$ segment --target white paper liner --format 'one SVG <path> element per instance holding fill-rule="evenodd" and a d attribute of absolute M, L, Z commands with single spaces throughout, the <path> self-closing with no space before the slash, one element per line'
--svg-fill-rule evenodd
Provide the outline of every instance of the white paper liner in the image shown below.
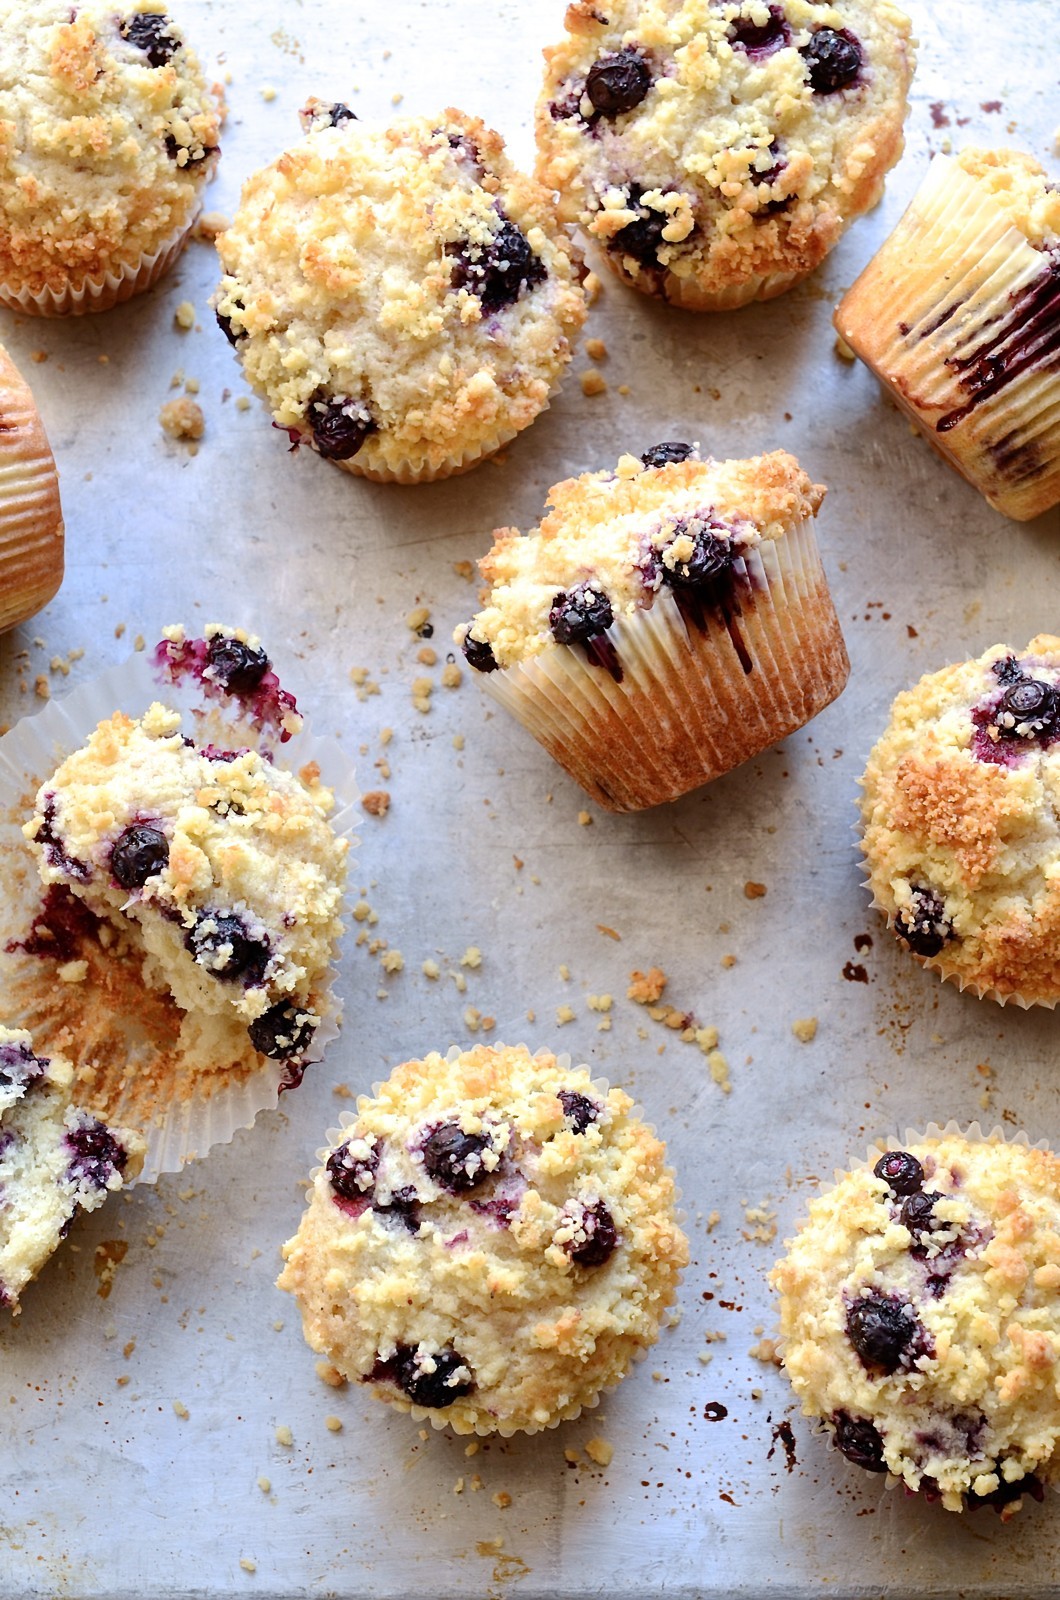
<path fill-rule="evenodd" d="M 82 745 L 100 722 L 119 710 L 138 718 L 157 700 L 184 714 L 184 731 L 229 747 L 249 747 L 273 754 L 277 764 L 295 771 L 315 761 L 325 785 L 335 790 L 335 806 L 328 820 L 334 832 L 355 846 L 359 795 L 352 761 L 333 739 L 314 735 L 306 726 L 282 745 L 277 734 L 253 727 L 240 713 L 235 698 L 205 696 L 202 683 L 190 674 L 172 683 L 146 651 L 82 684 L 64 698 L 49 701 L 39 712 L 20 721 L 0 742 L 0 1006 L 11 1000 L 5 989 L 14 977 L 16 963 L 40 962 L 42 982 L 47 983 L 50 965 L 39 958 L 5 951 L 9 941 L 24 939 L 42 894 L 37 869 L 21 835 L 20 824 L 32 814 L 32 795 L 65 756 Z M 171 1098 L 160 1110 L 159 1120 L 143 1125 L 143 1114 L 131 1115 L 120 1097 L 102 1105 L 78 1099 L 106 1121 L 138 1128 L 148 1143 L 140 1182 L 151 1182 L 230 1140 L 238 1128 L 250 1127 L 261 1111 L 275 1108 L 287 1065 L 283 1061 L 267 1060 L 243 1079 L 185 1099 Z M 332 964 L 324 980 L 324 1008 L 307 1057 L 309 1072 L 338 1033 L 342 1007 L 334 992 L 336 969 Z M 46 1055 L 49 1040 L 35 1033 L 35 1047 Z M 17 1016 L 4 1015 L 6 1025 L 23 1026 Z"/>
<path fill-rule="evenodd" d="M 106 311 L 153 286 L 171 267 L 183 249 L 201 210 L 201 205 L 197 205 L 187 223 L 153 252 L 142 255 L 137 262 L 120 264 L 110 269 L 98 278 L 86 277 L 59 290 L 44 286 L 36 291 L 0 281 L 0 301 L 11 309 L 25 314 L 46 317 L 74 316 Z"/>
<path fill-rule="evenodd" d="M 711 613 L 706 633 L 687 623 L 669 590 L 660 590 L 651 606 L 617 619 L 605 635 L 623 668 L 622 682 L 585 658 L 580 647 L 557 646 L 509 667 L 480 675 L 484 690 L 528 728 L 567 772 L 606 810 L 633 811 L 672 800 L 725 773 L 806 724 L 841 692 L 849 674 L 849 664 L 810 519 L 806 518 L 780 538 L 740 552 L 745 571 L 731 591 L 739 612 L 735 625 L 753 668 L 748 674 L 728 628 Z"/>
<path fill-rule="evenodd" d="M 64 534 L 57 473 L 48 440 L 30 388 L 4 349 L 0 345 L 0 403 L 5 425 L 0 437 L 0 632 L 32 617 L 50 600 L 61 584 L 64 570 Z"/>
<path fill-rule="evenodd" d="M 1060 363 L 1054 358 L 1016 375 L 945 432 L 936 425 L 949 414 L 960 411 L 974 399 L 947 360 L 967 360 L 994 337 L 1001 319 L 1011 319 L 1015 301 L 1043 276 L 1049 258 L 1031 244 L 985 187 L 951 158 L 936 155 L 906 214 L 835 311 L 835 327 L 940 455 L 953 466 L 999 511 L 1017 520 L 1029 520 L 1060 501 Z"/>
<path fill-rule="evenodd" d="M 436 1431 L 450 1430 L 460 1436 L 503 1437 L 551 1431 L 564 1423 L 576 1420 L 583 1412 L 595 1409 L 605 1395 L 617 1388 L 628 1374 L 628 1368 L 603 1386 L 590 1398 L 562 1409 L 546 1423 L 528 1426 L 501 1423 L 492 1427 L 483 1422 L 457 1428 L 441 1411 L 413 1404 L 390 1385 L 372 1384 L 371 1380 L 359 1380 L 374 1397 L 409 1415 L 417 1422 L 428 1421 Z M 377 1098 L 386 1079 L 372 1082 L 370 1094 L 357 1097 L 357 1110 L 341 1114 L 338 1126 L 326 1130 L 326 1143 L 315 1151 L 317 1165 L 311 1170 L 306 1193 L 305 1213 L 312 1205 L 317 1180 L 324 1172 L 327 1159 L 358 1119 L 361 1103 Z M 643 1362 L 666 1324 L 660 1321 L 654 1342 L 634 1348 L 630 1355 L 630 1364 Z M 680 1193 L 672 1167 L 663 1169 L 674 1181 L 674 1218 L 679 1228 L 685 1217 L 679 1204 Z M 525 1050 L 531 1057 L 539 1053 L 523 1043 L 510 1046 L 501 1041 L 491 1041 L 485 1048 L 501 1051 L 508 1049 Z M 605 1101 L 612 1085 L 606 1077 L 595 1076 L 590 1079 L 592 1087 Z M 443 1057 L 450 1064 L 477 1046 L 452 1045 Z M 564 1074 L 571 1069 L 572 1059 L 568 1052 L 554 1054 L 556 1067 Z M 654 1126 L 643 1117 L 639 1106 L 635 1102 L 626 1115 L 640 1119 L 648 1131 L 659 1136 Z M 679 1269 L 674 1278 L 675 1294 L 684 1276 Z M 574 1070 L 591 1071 L 587 1063 L 580 1063 Z M 668 1312 L 672 1299 L 662 1310 Z"/>

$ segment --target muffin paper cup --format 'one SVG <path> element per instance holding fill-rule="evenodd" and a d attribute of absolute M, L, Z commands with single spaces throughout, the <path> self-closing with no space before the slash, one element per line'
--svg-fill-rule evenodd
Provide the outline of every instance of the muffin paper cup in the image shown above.
<path fill-rule="evenodd" d="M 952 159 L 936 155 L 917 194 L 896 229 L 835 310 L 835 327 L 933 446 L 999 511 L 1017 520 L 1029 520 L 1060 501 L 1060 286 L 1051 274 L 1051 256 L 1034 248 L 983 186 Z"/>
<path fill-rule="evenodd" d="M 73 316 L 106 311 L 153 286 L 171 267 L 183 249 L 202 207 L 197 205 L 189 221 L 154 252 L 142 255 L 137 262 L 116 265 L 97 278 L 86 277 L 59 290 L 44 286 L 36 291 L 0 280 L 0 301 L 12 310 L 41 317 Z"/>
<path fill-rule="evenodd" d="M 669 590 L 659 591 L 652 606 L 618 619 L 604 635 L 622 665 L 622 682 L 585 658 L 580 647 L 557 646 L 517 664 L 481 676 L 484 690 L 527 727 L 567 772 L 606 810 L 634 811 L 672 800 L 718 777 L 806 724 L 841 692 L 849 673 L 849 662 L 821 563 L 811 521 L 806 519 L 777 541 L 767 541 L 740 555 L 733 598 L 739 610 L 727 625 L 715 611 L 708 612 L 706 633 L 687 622 Z"/>
<path fill-rule="evenodd" d="M 60 586 L 64 569 L 64 533 L 56 466 L 32 393 L 5 350 L 0 345 L 0 401 L 5 425 L 0 437 L 0 633 L 39 612 Z"/>
<path fill-rule="evenodd" d="M 25 938 L 42 899 L 37 868 L 21 834 L 21 824 L 31 816 L 36 790 L 68 753 L 82 745 L 99 722 L 119 710 L 139 717 L 157 700 L 184 714 L 184 731 L 226 747 L 254 747 L 294 772 L 315 761 L 336 799 L 329 821 L 335 833 L 355 843 L 358 793 L 352 762 L 335 741 L 303 729 L 283 745 L 240 716 L 237 702 L 206 696 L 198 680 L 169 681 L 148 652 L 112 668 L 18 723 L 0 742 L 0 1010 L 6 1025 L 29 1027 L 41 1052 L 49 1053 L 49 1014 L 56 1010 L 50 996 L 67 990 L 56 974 L 58 963 L 6 947 Z M 143 949 L 136 942 L 120 960 L 101 945 L 98 963 L 106 986 L 102 994 L 73 983 L 71 995 L 84 994 L 85 1029 L 55 1045 L 80 1069 L 75 1099 L 107 1122 L 139 1129 L 148 1143 L 139 1182 L 154 1182 L 161 1173 L 174 1172 L 253 1123 L 260 1111 L 274 1108 L 285 1081 L 287 1063 L 262 1059 L 249 1044 L 244 1026 L 233 1012 L 232 1047 L 247 1070 L 237 1081 L 205 1081 L 183 1099 L 177 1098 L 183 1054 L 175 1038 L 185 1014 L 143 979 Z M 78 1042 L 90 1051 L 92 1002 L 114 1021 L 138 1059 L 138 1070 L 124 1076 L 125 1055 L 112 1044 L 99 1072 L 93 1058 L 79 1056 Z M 334 993 L 335 966 L 326 975 L 308 1071 L 339 1032 L 341 1006 Z M 166 1059 L 153 1052 L 151 1031 L 168 1030 Z M 143 1090 L 153 1064 L 156 1080 Z"/>
<path fill-rule="evenodd" d="M 480 1437 L 512 1437 L 518 1434 L 531 1434 L 552 1430 L 564 1423 L 576 1420 L 583 1412 L 595 1409 L 606 1395 L 618 1387 L 628 1374 L 628 1370 L 601 1389 L 590 1400 L 568 1407 L 545 1424 L 521 1428 L 503 1424 L 492 1429 L 480 1423 L 471 1428 L 456 1429 L 451 1422 L 438 1412 L 395 1397 L 392 1390 L 383 1391 L 388 1397 L 383 1401 L 408 1414 L 417 1422 L 429 1422 L 436 1431 L 449 1430 L 464 1437 L 473 1432 Z M 311 1203 L 317 1178 L 323 1173 L 328 1156 L 357 1119 L 357 1111 L 341 1115 L 338 1126 L 327 1130 L 325 1145 L 316 1151 L 317 1166 L 312 1169 L 307 1190 L 306 1210 Z M 612 1086 L 607 1078 L 595 1076 L 591 1080 L 592 1086 L 604 1099 Z M 453 1045 L 444 1055 L 449 1064 L 475 1046 L 470 1044 L 465 1046 Z M 492 1049 L 526 1049 L 531 1056 L 538 1053 L 525 1044 L 507 1045 L 500 1040 L 489 1044 Z M 572 1066 L 572 1059 L 567 1052 L 555 1054 L 556 1066 L 564 1073 Z M 631 1354 L 631 1364 L 642 1362 L 654 1345 L 643 1345 Z M 678 1204 L 680 1194 L 675 1182 L 675 1220 L 681 1225 L 684 1215 Z M 372 1083 L 370 1095 L 357 1098 L 375 1098 L 379 1093 L 384 1079 Z M 633 1105 L 631 1115 L 640 1115 L 639 1106 Z M 683 1275 L 679 1272 L 675 1281 L 679 1284 Z M 651 1124 L 645 1123 L 652 1133 L 656 1131 Z"/>

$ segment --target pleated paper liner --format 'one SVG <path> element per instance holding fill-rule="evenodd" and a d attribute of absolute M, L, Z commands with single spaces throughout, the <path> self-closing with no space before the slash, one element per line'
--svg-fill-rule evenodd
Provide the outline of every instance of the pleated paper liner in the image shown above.
<path fill-rule="evenodd" d="M 576 1420 L 583 1412 L 593 1410 L 628 1377 L 631 1366 L 644 1360 L 658 1338 L 658 1331 L 655 1340 L 637 1347 L 630 1354 L 629 1366 L 609 1383 L 605 1384 L 589 1399 L 563 1407 L 547 1423 L 526 1427 L 504 1424 L 492 1429 L 481 1423 L 462 1423 L 448 1415 L 449 1407 L 443 1412 L 414 1404 L 389 1385 L 378 1390 L 384 1401 L 421 1423 L 428 1422 L 437 1431 L 450 1430 L 460 1435 L 476 1434 L 481 1437 L 507 1437 L 550 1431 L 564 1423 Z M 340 1117 L 339 1126 L 327 1129 L 325 1145 L 316 1151 L 317 1166 L 312 1169 L 306 1197 L 306 1211 L 311 1204 L 317 1183 L 325 1173 L 327 1158 L 357 1122 L 358 1112 L 347 1112 Z M 606 1077 L 592 1076 L 591 1086 L 604 1101 L 612 1086 Z M 680 1190 L 674 1181 L 674 1220 L 679 1228 L 684 1219 L 684 1213 L 680 1206 Z M 564 1051 L 553 1058 L 560 1072 L 570 1071 L 573 1059 Z M 444 1055 L 449 1064 L 473 1047 L 453 1045 Z M 538 1053 L 525 1044 L 508 1046 L 499 1041 L 488 1047 L 497 1050 L 524 1049 L 532 1056 Z M 640 1106 L 633 1104 L 626 1115 L 639 1118 L 653 1134 L 658 1132 L 641 1114 Z M 370 1095 L 358 1097 L 358 1103 L 377 1097 L 382 1086 L 382 1080 L 372 1083 Z M 683 1274 L 678 1270 L 675 1276 L 675 1291 Z M 673 1169 L 668 1166 L 664 1169 L 673 1178 Z"/>
<path fill-rule="evenodd" d="M 336 799 L 329 821 L 337 835 L 352 840 L 358 796 L 352 763 L 336 742 L 303 729 L 285 742 L 247 721 L 237 703 L 219 695 L 213 702 L 197 680 L 168 681 L 149 654 L 141 654 L 85 683 L 19 723 L 0 740 L 0 1015 L 5 1024 L 29 1028 L 39 1051 L 59 1050 L 72 1060 L 78 1076 L 74 1099 L 104 1120 L 142 1130 L 148 1145 L 141 1181 L 152 1182 L 231 1138 L 238 1128 L 251 1126 L 259 1113 L 276 1106 L 281 1089 L 300 1074 L 255 1052 L 238 1017 L 197 1018 L 180 1010 L 167 992 L 146 981 L 143 949 L 133 927 L 96 921 L 71 894 L 53 894 L 42 920 L 58 939 L 41 938 L 43 889 L 20 827 L 32 814 L 35 792 L 67 754 L 82 745 L 99 722 L 119 710 L 138 718 L 156 699 L 184 713 L 183 732 L 223 748 L 255 747 L 294 772 L 314 762 Z M 305 1061 L 316 1062 L 338 1032 L 341 1006 L 334 992 L 335 967 L 330 968 L 312 1002 L 321 1019 Z"/>
<path fill-rule="evenodd" d="M 0 633 L 33 616 L 51 599 L 61 584 L 64 570 L 64 530 L 55 463 L 32 393 L 6 351 L 0 345 L 0 413 L 4 422 L 0 437 Z"/>
<path fill-rule="evenodd" d="M 834 316 L 838 331 L 935 448 L 999 511 L 1017 520 L 1028 520 L 1060 501 L 1060 276 L 1050 255 L 1034 248 L 987 189 L 953 159 L 936 155 L 924 181 L 896 229 L 841 302 Z"/>
<path fill-rule="evenodd" d="M 651 606 L 619 619 L 592 646 L 604 649 L 619 666 L 620 681 L 604 666 L 589 661 L 580 646 L 549 648 L 522 662 L 481 676 L 483 688 L 530 731 L 566 771 L 605 809 L 620 812 L 639 810 L 674 799 L 709 782 L 803 726 L 841 693 L 849 673 L 849 663 L 810 521 L 806 519 L 781 538 L 742 552 L 734 567 L 735 581 L 725 610 L 711 606 L 691 621 L 668 589 L 658 592 Z"/>
<path fill-rule="evenodd" d="M 36 290 L 0 280 L 0 301 L 12 310 L 25 314 L 49 318 L 80 315 L 104 312 L 150 288 L 165 275 L 182 252 L 201 209 L 197 204 L 189 220 L 153 252 L 143 254 L 134 262 L 118 262 L 101 274 L 74 278 L 63 288 L 53 288 L 45 285 Z"/>

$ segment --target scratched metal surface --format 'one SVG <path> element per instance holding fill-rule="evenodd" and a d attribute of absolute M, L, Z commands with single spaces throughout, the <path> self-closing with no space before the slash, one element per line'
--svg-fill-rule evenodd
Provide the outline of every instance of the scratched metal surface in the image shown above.
<path fill-rule="evenodd" d="M 668 312 L 608 284 L 589 329 L 608 343 L 608 395 L 586 400 L 575 382 L 500 465 L 421 491 L 370 486 L 286 451 L 257 408 L 236 410 L 241 378 L 205 306 L 216 275 L 211 249 L 196 244 L 160 291 L 104 318 L 38 326 L 3 314 L 0 334 L 33 380 L 62 469 L 69 534 L 69 578 L 47 613 L 0 643 L 0 719 L 33 709 L 32 680 L 53 655 L 84 647 L 70 681 L 97 671 L 169 621 L 228 617 L 259 629 L 319 726 L 366 750 L 360 781 L 393 794 L 386 820 L 365 819 L 354 874 L 407 967 L 388 980 L 364 947 L 347 950 L 345 1034 L 297 1094 L 207 1161 L 84 1221 L 0 1337 L 0 1595 L 110 1596 L 541 1597 L 743 1595 L 1042 1595 L 1060 1593 L 1053 1506 L 1034 1507 L 1009 1527 L 909 1501 L 846 1466 L 795 1415 L 783 1377 L 747 1354 L 773 1317 L 763 1277 L 812 1184 L 877 1134 L 938 1118 L 975 1118 L 988 1080 L 994 1117 L 1060 1138 L 1054 1018 L 977 1006 L 903 960 L 868 913 L 850 840 L 854 783 L 894 693 L 925 669 L 1057 625 L 1057 516 L 1023 527 L 1003 521 L 928 453 L 863 372 L 834 358 L 829 309 L 902 209 L 932 148 L 948 135 L 1018 143 L 1049 159 L 1057 113 L 1052 0 L 909 0 L 922 46 L 907 154 L 877 215 L 856 225 L 813 285 L 770 306 L 711 321 Z M 483 1445 L 480 1454 L 317 1379 L 291 1304 L 273 1288 L 279 1242 L 296 1228 L 312 1153 L 342 1107 L 334 1083 L 362 1090 L 405 1056 L 467 1038 L 466 1005 L 495 1018 L 494 1036 L 561 1046 L 632 1089 L 668 1139 L 681 1177 L 693 1252 L 680 1324 L 598 1413 L 543 1437 Z M 473 682 L 435 691 L 428 715 L 411 706 L 416 648 L 403 619 L 417 601 L 430 605 L 441 647 L 474 593 L 452 566 L 482 554 L 493 525 L 534 521 L 549 483 L 666 437 L 697 437 L 717 456 L 786 445 L 830 488 L 819 530 L 855 667 L 848 691 L 813 727 L 702 793 L 649 815 L 577 823 L 582 798 L 517 727 L 489 713 Z M 461 104 L 499 125 L 525 161 L 540 48 L 559 25 L 559 0 L 289 4 L 182 0 L 180 13 L 205 57 L 233 75 L 224 159 L 209 205 L 231 212 L 241 176 L 297 137 L 296 108 L 308 92 L 351 100 L 363 117 Z M 718 1027 L 733 1077 L 729 1097 L 709 1081 L 703 1060 L 624 1000 L 630 969 L 655 963 L 670 973 L 670 999 Z M 199 379 L 208 432 L 196 458 L 163 439 L 155 418 L 177 368 Z M 420 972 L 428 955 L 450 969 L 471 942 L 485 953 L 465 992 Z M 126 1243 L 109 1300 L 97 1295 L 96 1245 Z M 747 1205 L 777 1212 L 777 1244 L 745 1240 Z M 563 1460 L 598 1433 L 616 1447 L 608 1469 Z M 614 993 L 613 1029 L 600 1032 L 586 995 Z M 792 1415 L 796 1462 L 789 1472 L 771 1429 Z M 394 729 L 387 781 L 373 771 L 382 726 Z M 364 665 L 382 692 L 359 701 L 348 678 Z M 178 334 L 172 310 L 188 297 L 202 328 Z M 793 1018 L 819 1017 L 815 1043 L 796 1043 Z M 933 101 L 955 125 L 933 128 Z"/>

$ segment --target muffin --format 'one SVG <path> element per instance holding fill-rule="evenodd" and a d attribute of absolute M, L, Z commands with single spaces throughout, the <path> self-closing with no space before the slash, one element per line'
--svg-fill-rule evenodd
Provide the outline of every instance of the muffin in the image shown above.
<path fill-rule="evenodd" d="M 938 155 L 896 229 L 842 300 L 834 316 L 837 329 L 938 452 L 999 511 L 1015 520 L 1029 520 L 1060 502 L 1060 193 L 1036 160 L 1015 150 L 966 149 L 954 158 Z"/>
<path fill-rule="evenodd" d="M 1005 644 L 992 647 L 980 657 L 928 675 L 896 698 L 887 730 L 873 749 L 862 782 L 863 849 L 873 898 L 901 943 L 922 963 L 983 997 L 1053 1006 L 1060 991 L 1060 638 L 1039 634 L 1018 654 Z"/>
<path fill-rule="evenodd" d="M 842 691 L 850 666 L 811 527 L 824 493 L 784 451 L 740 461 L 701 460 L 691 445 L 671 441 L 636 457 L 624 455 L 614 471 L 583 475 L 552 488 L 547 516 L 529 536 L 501 528 L 480 567 L 487 586 L 482 610 L 454 635 L 487 691 L 518 718 L 577 782 L 607 810 L 630 811 L 669 801 L 719 776 L 805 724 Z"/>
<path fill-rule="evenodd" d="M 32 393 L 5 350 L 0 346 L 0 482 L 0 633 L 32 617 L 54 596 L 62 581 L 64 570 L 64 528 L 55 463 Z"/>
<path fill-rule="evenodd" d="M 28 1032 L 0 1028 L 0 1303 L 18 1315 L 20 1295 L 65 1237 L 78 1210 L 93 1211 L 141 1170 L 143 1141 L 127 1129 L 111 1129 L 71 1103 L 73 1069 L 58 1055 L 50 1059 L 35 1055 Z"/>
<path fill-rule="evenodd" d="M 973 1131 L 966 1137 L 951 1130 L 911 1142 L 839 1177 L 834 1188 L 811 1201 L 808 1215 L 771 1277 L 779 1295 L 784 1366 L 807 1416 L 823 1419 L 838 1450 L 868 1472 L 885 1473 L 952 1511 L 989 1503 L 1012 1515 L 1025 1493 L 1041 1499 L 1042 1487 L 1060 1474 L 1060 1161 L 1049 1152 Z"/>
<path fill-rule="evenodd" d="M 344 1375 L 400 1409 L 458 1433 L 533 1432 L 576 1416 L 622 1378 L 633 1360 L 655 1341 L 687 1256 L 687 1244 L 674 1218 L 674 1183 L 662 1144 L 636 1114 L 630 1098 L 547 1052 L 498 1045 L 406 1062 L 370 1097 L 359 1098 L 357 1118 L 329 1138 L 298 1233 L 284 1248 L 286 1264 L 278 1284 L 298 1299 L 306 1340 Z"/>
<path fill-rule="evenodd" d="M 780 294 L 818 267 L 849 223 L 880 200 L 886 174 L 900 156 L 913 60 L 909 19 L 888 0 L 846 0 L 839 6 L 812 0 L 617 0 L 601 9 L 589 0 L 573 0 L 567 11 L 565 40 L 545 52 L 547 68 L 537 110 L 538 177 L 559 194 L 562 219 L 584 225 L 615 272 L 633 287 L 691 310 L 729 309 Z"/>
<path fill-rule="evenodd" d="M 281 1061 L 301 1060 L 309 1051 L 325 1005 L 328 970 L 339 934 L 347 840 L 336 837 L 327 819 L 333 798 L 312 766 L 295 775 L 254 750 L 199 745 L 183 733 L 181 714 L 157 702 L 138 720 L 119 712 L 100 723 L 85 745 L 68 755 L 37 793 L 34 814 L 23 829 L 44 887 L 71 892 L 100 923 L 134 939 L 143 954 L 143 975 L 149 987 L 168 992 L 205 1034 L 216 1034 L 218 1058 L 223 1060 L 234 1027 L 260 1055 Z"/>
<path fill-rule="evenodd" d="M 198 211 L 202 189 L 215 162 L 220 122 L 217 104 L 177 24 L 153 0 L 133 0 L 118 7 L 95 0 L 73 7 L 64 0 L 0 0 L 0 123 L 5 131 L 0 152 L 0 300 L 14 309 L 48 316 L 104 310 L 151 286 L 177 257 Z"/>
<path fill-rule="evenodd" d="M 344 105 L 307 107 L 305 141 L 247 180 L 233 225 L 217 240 L 224 276 L 214 302 L 219 323 L 240 357 L 246 377 L 267 403 L 277 428 L 348 471 L 380 481 L 421 482 L 463 472 L 510 440 L 545 408 L 571 356 L 571 340 L 586 316 L 580 263 L 545 191 L 510 165 L 501 138 L 477 120 L 450 109 L 439 118 L 406 119 L 387 129 L 362 127 Z"/>

